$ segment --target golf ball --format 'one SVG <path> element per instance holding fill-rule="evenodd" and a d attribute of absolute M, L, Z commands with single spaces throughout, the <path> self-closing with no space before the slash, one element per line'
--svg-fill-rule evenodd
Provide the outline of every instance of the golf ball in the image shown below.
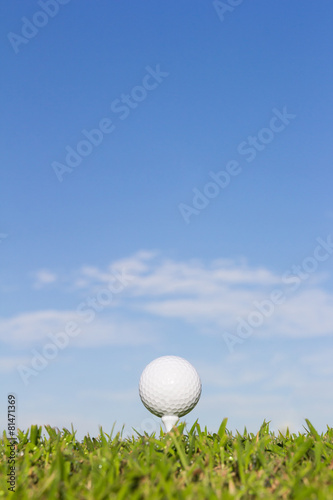
<path fill-rule="evenodd" d="M 202 387 L 200 378 L 195 368 L 186 360 L 177 356 L 164 356 L 154 360 L 146 366 L 142 373 L 139 384 L 139 391 L 140 397 L 144 405 L 150 412 L 159 417 L 168 416 L 175 416 L 180 417 L 185 415 L 191 411 L 196 405 L 200 398 Z"/>

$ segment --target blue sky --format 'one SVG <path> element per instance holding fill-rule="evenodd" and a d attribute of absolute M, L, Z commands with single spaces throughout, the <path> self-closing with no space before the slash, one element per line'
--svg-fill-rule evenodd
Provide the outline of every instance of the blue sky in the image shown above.
<path fill-rule="evenodd" d="M 202 399 L 185 420 L 190 423 L 195 420 L 215 431 L 223 418 L 229 417 L 229 428 L 256 431 L 265 417 L 275 429 L 301 430 L 306 417 L 321 431 L 332 423 L 333 291 L 331 122 L 332 108 L 332 5 L 322 0 L 308 8 L 286 1 L 229 2 L 181 2 L 153 3 L 59 0 L 13 1 L 1 8 L 0 24 L 3 79 L 0 138 L 2 147 L 0 239 L 1 273 L 0 348 L 1 424 L 4 428 L 7 392 L 15 392 L 18 400 L 18 427 L 25 428 L 34 423 L 77 428 L 79 436 L 98 433 L 99 424 L 107 431 L 116 420 L 117 428 L 157 430 L 160 422 L 143 407 L 138 395 L 138 380 L 145 365 L 158 356 L 173 354 L 187 358 L 197 368 L 203 383 Z"/>

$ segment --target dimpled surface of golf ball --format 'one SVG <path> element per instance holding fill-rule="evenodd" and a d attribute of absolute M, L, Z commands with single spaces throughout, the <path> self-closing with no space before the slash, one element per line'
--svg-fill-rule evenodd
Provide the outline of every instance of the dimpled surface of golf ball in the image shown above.
<path fill-rule="evenodd" d="M 174 415 L 180 417 L 190 412 L 195 406 L 200 398 L 202 387 L 200 378 L 194 367 L 186 360 L 177 356 L 164 356 L 154 360 L 148 364 L 142 373 L 139 384 L 139 393 L 144 406 L 153 414 L 160 417 L 167 415 Z"/>

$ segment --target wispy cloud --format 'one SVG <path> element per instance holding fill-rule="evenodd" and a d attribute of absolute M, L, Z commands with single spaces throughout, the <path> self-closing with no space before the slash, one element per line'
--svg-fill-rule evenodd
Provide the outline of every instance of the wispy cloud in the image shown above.
<path fill-rule="evenodd" d="M 40 289 L 46 286 L 56 282 L 58 278 L 57 274 L 46 269 L 41 269 L 43 270 L 40 270 L 35 273 L 33 287 L 37 289 Z"/>
<path fill-rule="evenodd" d="M 0 357 L 0 373 L 10 373 L 15 371 L 18 364 L 23 364 L 28 362 L 29 358 L 28 357 L 18 356 L 9 356 L 7 357 Z"/>
<path fill-rule="evenodd" d="M 48 310 L 44 311 L 38 311 L 21 314 L 8 318 L 0 318 L 0 340 L 5 343 L 16 346 L 23 346 L 33 342 L 37 342 L 46 337 L 46 334 L 51 331 L 60 331 L 63 327 L 65 323 L 73 319 L 73 312 L 69 311 Z"/>
<path fill-rule="evenodd" d="M 73 321 L 77 326 L 77 334 L 70 339 L 70 346 L 87 347 L 96 347 L 106 345 L 139 345 L 153 342 L 156 337 L 156 333 L 152 324 L 143 320 L 139 320 L 131 322 L 118 315 L 111 316 L 107 314 L 102 317 L 96 317 L 93 322 L 87 324 L 79 318 L 76 311 L 39 311 L 35 312 L 23 314 L 6 319 L 0 319 L 0 340 L 4 343 L 18 347 L 25 348 L 32 344 L 37 345 L 43 342 L 50 342 L 51 337 L 65 331 L 66 326 Z"/>
<path fill-rule="evenodd" d="M 245 351 L 238 353 L 230 354 L 223 359 L 223 363 L 212 363 L 202 362 L 197 365 L 205 389 L 201 404 L 207 410 L 227 416 L 232 414 L 232 420 L 245 422 L 253 427 L 260 425 L 263 419 L 272 420 L 272 427 L 276 429 L 283 429 L 289 425 L 292 430 L 300 429 L 304 423 L 304 418 L 312 418 L 320 407 L 320 426 L 325 425 L 332 414 L 332 404 L 330 396 L 333 390 L 332 371 L 332 349 L 325 352 L 318 343 L 317 347 L 312 347 L 313 353 L 308 356 L 306 348 L 302 349 L 303 353 L 297 356 L 298 349 L 282 349 L 267 356 L 260 352 L 252 353 Z"/>
<path fill-rule="evenodd" d="M 269 326 L 272 330 L 273 334 L 296 338 L 302 338 L 317 337 L 331 335 L 333 336 L 333 295 L 325 291 L 318 288 L 311 288 L 299 292 L 298 294 L 288 299 L 285 303 L 281 305 L 272 318 L 271 322 L 269 322 Z"/>
<path fill-rule="evenodd" d="M 141 251 L 127 258 L 112 262 L 104 269 L 94 266 L 84 266 L 79 270 L 67 274 L 71 279 L 71 286 L 80 286 L 85 293 L 97 293 L 107 284 L 113 283 L 117 272 L 130 279 L 121 294 L 121 300 L 114 300 L 105 309 L 112 307 L 113 311 L 120 307 L 123 315 L 144 314 L 148 323 L 152 318 L 169 319 L 176 319 L 189 324 L 196 328 L 198 332 L 219 335 L 226 331 L 233 331 L 236 327 L 239 319 L 254 309 L 258 303 L 264 300 L 273 289 L 280 289 L 284 295 L 284 300 L 253 334 L 260 336 L 265 335 L 280 337 L 309 338 L 333 334 L 333 294 L 320 287 L 321 281 L 328 277 L 319 270 L 305 281 L 292 293 L 295 283 L 290 276 L 286 279 L 264 267 L 252 267 L 244 261 L 236 261 L 221 259 L 206 262 L 196 259 L 185 261 L 178 261 L 163 257 L 155 251 Z M 32 313 L 27 317 L 16 317 L 0 326 L 0 333 L 11 328 L 14 338 L 33 337 L 37 338 L 50 327 L 57 328 L 75 312 L 49 312 Z M 53 273 L 40 272 L 40 283 L 53 280 Z M 136 330 L 135 319 L 127 322 L 128 333 L 131 329 Z M 96 340 L 104 336 L 95 335 Z"/>

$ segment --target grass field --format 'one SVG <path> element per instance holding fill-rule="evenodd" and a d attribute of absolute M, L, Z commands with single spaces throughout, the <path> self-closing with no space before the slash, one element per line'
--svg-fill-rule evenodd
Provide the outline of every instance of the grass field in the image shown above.
<path fill-rule="evenodd" d="M 309 500 L 313 499 L 328 500 L 333 499 L 333 428 L 328 427 L 326 433 L 319 435 L 307 419 L 304 433 L 292 434 L 287 430 L 283 435 L 270 432 L 268 423 L 264 422 L 257 434 L 246 432 L 233 434 L 226 429 L 228 419 L 224 419 L 217 433 L 211 434 L 196 423 L 188 431 L 183 423 L 167 435 L 161 430 L 159 436 L 135 433 L 132 438 L 122 438 L 121 433 L 107 435 L 101 429 L 98 438 L 85 437 L 81 442 L 77 441 L 73 430 L 58 430 L 45 425 L 46 434 L 43 438 L 41 427 L 33 426 L 25 432 L 18 431 L 18 442 L 15 451 L 15 492 L 8 491 L 8 458 L 9 442 L 4 431 L 0 445 L 0 498 L 37 499 L 89 499 L 93 500 L 112 499 L 194 499 L 251 499 L 260 498 Z"/>

